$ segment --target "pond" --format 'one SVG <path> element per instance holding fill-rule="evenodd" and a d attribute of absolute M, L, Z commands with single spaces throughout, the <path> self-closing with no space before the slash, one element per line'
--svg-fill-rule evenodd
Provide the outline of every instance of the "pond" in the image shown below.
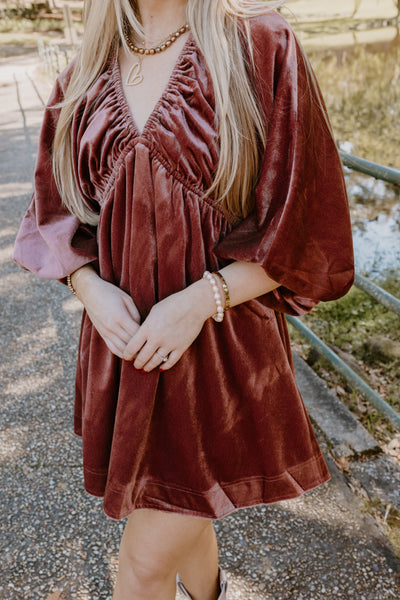
<path fill-rule="evenodd" d="M 306 50 L 320 82 L 338 145 L 344 151 L 400 170 L 400 35 L 399 22 L 400 0 L 339 0 L 322 2 L 315 0 L 295 0 L 289 4 L 292 14 L 288 14 L 287 9 L 282 10 L 292 24 Z M 357 173 L 346 170 L 346 179 L 352 218 L 357 269 L 378 279 L 390 272 L 397 271 L 400 260 L 400 188 Z"/>

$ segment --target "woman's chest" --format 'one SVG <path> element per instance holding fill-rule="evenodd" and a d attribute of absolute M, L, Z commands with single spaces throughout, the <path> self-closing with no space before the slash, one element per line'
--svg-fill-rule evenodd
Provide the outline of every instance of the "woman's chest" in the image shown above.
<path fill-rule="evenodd" d="M 212 84 L 206 70 L 192 47 L 190 52 L 181 53 L 172 68 L 172 72 L 156 85 L 149 85 L 143 89 L 144 94 L 142 103 L 137 103 L 137 89 L 132 97 L 127 96 L 124 80 L 129 74 L 129 65 L 120 65 L 116 59 L 109 69 L 89 91 L 82 110 L 78 111 L 74 129 L 77 169 L 82 188 L 89 194 L 99 200 L 113 175 L 126 163 L 134 164 L 138 148 L 146 148 L 149 165 L 143 167 L 143 174 L 151 172 L 151 162 L 156 159 L 164 164 L 167 175 L 185 181 L 190 185 L 205 191 L 210 185 L 219 160 L 219 149 Z M 135 169 L 136 178 L 140 177 L 141 169 Z M 142 159 L 146 153 L 140 151 Z M 133 115 L 136 106 L 138 112 Z"/>
<path fill-rule="evenodd" d="M 142 55 L 131 52 L 126 52 L 122 46 L 119 50 L 118 55 L 119 70 L 123 92 L 138 133 L 141 134 L 164 91 L 168 88 L 169 80 L 174 75 L 175 69 L 179 68 L 179 62 L 186 45 L 188 33 L 177 39 L 167 50 L 156 54 Z"/>

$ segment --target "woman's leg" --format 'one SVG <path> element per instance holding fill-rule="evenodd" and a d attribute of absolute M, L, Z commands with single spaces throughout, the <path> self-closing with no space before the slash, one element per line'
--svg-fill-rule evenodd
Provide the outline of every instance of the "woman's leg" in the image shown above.
<path fill-rule="evenodd" d="M 113 600 L 174 600 L 176 588 L 176 575 L 179 571 L 194 600 L 213 600 L 217 599 L 218 577 L 218 560 L 215 543 L 212 538 L 212 525 L 210 520 L 154 510 L 138 509 L 133 512 L 129 518 L 121 540 L 119 556 L 119 568 Z M 190 561 L 189 556 L 194 557 Z"/>
<path fill-rule="evenodd" d="M 219 577 L 218 568 L 218 548 L 214 528 L 210 520 L 200 535 L 196 543 L 192 548 L 190 552 L 183 556 L 178 566 L 178 571 L 183 584 L 194 600 L 202 600 L 208 598 L 214 599 L 218 597 L 218 592 L 219 588 L 218 581 Z"/>

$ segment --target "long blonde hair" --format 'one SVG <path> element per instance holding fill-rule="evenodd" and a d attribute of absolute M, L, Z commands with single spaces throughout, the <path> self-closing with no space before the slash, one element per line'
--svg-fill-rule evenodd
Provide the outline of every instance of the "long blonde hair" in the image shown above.
<path fill-rule="evenodd" d="M 219 137 L 220 156 L 217 170 L 210 188 L 205 192 L 204 196 L 212 195 L 224 210 L 239 218 L 245 217 L 252 209 L 252 193 L 257 179 L 260 161 L 260 146 L 265 147 L 266 140 L 265 121 L 249 77 L 248 70 L 252 62 L 252 49 L 248 17 L 264 13 L 282 4 L 283 0 L 268 2 L 260 0 L 187 0 L 187 19 L 194 39 L 203 55 L 211 76 L 215 97 L 215 105 Z M 126 47 L 123 31 L 124 24 L 127 20 L 136 35 L 143 35 L 143 30 L 137 14 L 136 0 L 84 0 L 84 34 L 82 44 L 61 108 L 53 146 L 53 167 L 58 190 L 67 208 L 83 222 L 96 225 L 98 217 L 87 205 L 82 198 L 75 178 L 72 160 L 71 130 L 74 111 L 104 69 L 112 47 L 117 38 Z M 249 52 L 243 52 L 243 42 L 238 24 L 238 18 L 243 19 Z"/>

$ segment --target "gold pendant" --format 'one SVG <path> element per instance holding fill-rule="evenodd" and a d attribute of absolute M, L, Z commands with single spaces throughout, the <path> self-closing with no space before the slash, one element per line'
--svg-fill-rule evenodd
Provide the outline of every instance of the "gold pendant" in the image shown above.
<path fill-rule="evenodd" d="M 143 80 L 143 75 L 141 72 L 141 68 L 142 66 L 141 61 L 137 61 L 139 62 L 133 64 L 129 71 L 128 75 L 126 79 L 126 85 L 129 86 L 135 86 L 140 84 Z"/>

